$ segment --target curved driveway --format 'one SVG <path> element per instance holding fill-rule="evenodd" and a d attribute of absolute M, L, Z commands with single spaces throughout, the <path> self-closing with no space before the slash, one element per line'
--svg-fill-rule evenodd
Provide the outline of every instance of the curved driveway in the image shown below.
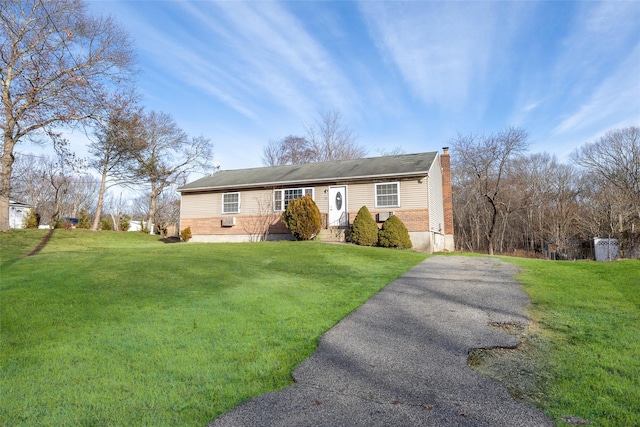
<path fill-rule="evenodd" d="M 296 368 L 293 375 L 296 384 L 282 390 L 251 399 L 213 421 L 209 426 L 442 426 L 554 426 L 553 422 L 536 409 L 524 403 L 515 401 L 500 384 L 473 371 L 467 364 L 468 352 L 474 348 L 510 347 L 518 345 L 517 339 L 488 325 L 492 323 L 522 323 L 527 321 L 522 310 L 528 299 L 514 278 L 517 268 L 496 259 L 447 256 L 437 256 L 426 260 L 389 285 L 323 335 L 316 352 Z"/>

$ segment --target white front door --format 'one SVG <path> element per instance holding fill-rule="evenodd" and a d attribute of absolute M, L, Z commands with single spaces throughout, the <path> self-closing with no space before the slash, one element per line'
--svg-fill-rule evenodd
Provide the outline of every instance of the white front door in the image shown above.
<path fill-rule="evenodd" d="M 328 214 L 329 227 L 344 227 L 348 226 L 346 191 L 346 186 L 341 186 L 339 187 L 330 187 L 329 190 L 329 216 Z"/>

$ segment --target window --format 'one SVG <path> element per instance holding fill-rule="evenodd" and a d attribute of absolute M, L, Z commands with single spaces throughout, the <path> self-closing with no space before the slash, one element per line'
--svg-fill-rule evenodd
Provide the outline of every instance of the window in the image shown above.
<path fill-rule="evenodd" d="M 284 211 L 288 205 L 291 200 L 297 199 L 302 197 L 306 195 L 310 195 L 313 200 L 313 188 L 294 188 L 292 189 L 282 189 L 274 190 L 274 211 Z"/>
<path fill-rule="evenodd" d="M 240 193 L 224 193 L 222 201 L 222 213 L 225 214 L 235 213 L 239 213 L 240 209 Z"/>
<path fill-rule="evenodd" d="M 393 183 L 387 183 L 375 184 L 375 205 L 377 208 L 390 207 L 400 207 L 399 192 L 399 185 L 398 181 Z"/>

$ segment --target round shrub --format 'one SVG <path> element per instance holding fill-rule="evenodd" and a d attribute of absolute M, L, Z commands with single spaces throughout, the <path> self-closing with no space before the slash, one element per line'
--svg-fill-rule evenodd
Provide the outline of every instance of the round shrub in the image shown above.
<path fill-rule="evenodd" d="M 188 242 L 192 237 L 192 234 L 190 226 L 188 226 L 180 232 L 180 236 L 181 238 L 184 242 Z"/>
<path fill-rule="evenodd" d="M 282 216 L 283 222 L 291 233 L 299 240 L 309 240 L 316 236 L 320 231 L 322 226 L 322 221 L 320 211 L 310 195 L 306 195 L 298 199 L 291 200 Z"/>
<path fill-rule="evenodd" d="M 351 240 L 358 245 L 367 246 L 375 246 L 378 241 L 378 227 L 370 212 L 366 206 L 362 206 L 355 217 L 352 227 L 351 236 Z"/>
<path fill-rule="evenodd" d="M 378 236 L 378 246 L 394 248 L 407 249 L 412 247 L 412 243 L 409 236 L 408 230 L 402 221 L 397 216 L 393 215 L 388 218 L 383 224 Z"/>
<path fill-rule="evenodd" d="M 113 229 L 111 220 L 107 217 L 103 218 L 102 218 L 100 222 L 100 229 L 104 231 L 108 231 Z"/>

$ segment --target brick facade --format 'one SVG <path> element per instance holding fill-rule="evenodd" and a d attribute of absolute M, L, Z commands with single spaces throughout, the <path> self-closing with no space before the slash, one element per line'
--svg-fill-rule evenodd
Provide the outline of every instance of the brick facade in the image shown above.
<path fill-rule="evenodd" d="M 269 234 L 289 234 L 288 230 L 281 220 L 279 214 L 274 218 L 269 218 L 265 219 L 254 216 L 236 216 L 236 225 L 229 227 L 222 226 L 222 216 L 197 218 L 184 218 L 182 221 L 182 228 L 190 227 L 193 235 L 232 235 L 261 234 L 265 227 L 269 227 Z M 408 209 L 406 210 L 396 210 L 395 214 L 405 225 L 410 232 L 422 232 L 429 231 L 429 214 L 428 209 Z M 350 226 L 358 213 L 356 212 L 349 212 Z M 388 212 L 388 210 L 375 210 L 371 212 L 375 221 L 377 213 L 382 212 Z M 326 214 L 323 214 L 323 228 L 326 228 Z M 382 223 L 377 223 L 380 228 Z"/>
<path fill-rule="evenodd" d="M 403 210 L 396 209 L 393 214 L 398 217 L 405 225 L 409 232 L 424 232 L 429 231 L 429 213 L 428 209 L 401 209 Z M 379 212 L 389 212 L 389 210 L 370 210 L 375 221 Z M 350 225 L 352 225 L 354 219 L 358 212 L 349 212 Z M 378 222 L 378 227 L 382 227 L 382 222 Z"/>
<path fill-rule="evenodd" d="M 236 216 L 236 225 L 228 227 L 222 226 L 223 216 L 198 218 L 190 218 L 182 219 L 182 227 L 191 227 L 192 235 L 234 235 L 257 234 L 262 234 L 265 227 L 269 227 L 269 234 L 288 234 L 288 230 L 278 215 L 276 218 L 263 218 L 252 216 Z"/>

